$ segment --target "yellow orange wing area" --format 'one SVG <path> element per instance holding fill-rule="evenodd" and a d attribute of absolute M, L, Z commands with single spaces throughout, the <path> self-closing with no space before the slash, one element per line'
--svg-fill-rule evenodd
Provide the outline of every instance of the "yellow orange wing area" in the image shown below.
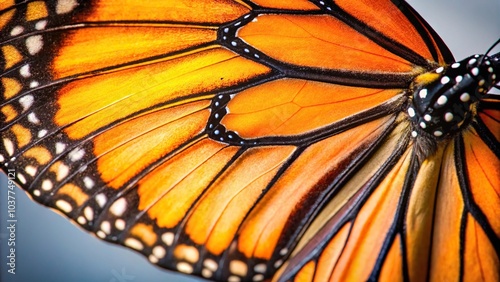
<path fill-rule="evenodd" d="M 382 25 L 370 17 L 359 17 L 365 24 L 415 52 L 379 42 L 336 17 L 317 13 L 324 8 L 306 1 L 252 1 L 267 9 L 285 9 L 287 13 L 251 13 L 250 1 L 95 1 L 32 1 L 15 7 L 8 1 L 1 5 L 0 28 L 12 36 L 0 45 L 4 63 L 0 109 L 2 116 L 1 162 L 18 168 L 18 181 L 36 200 L 59 210 L 102 239 L 120 243 L 143 253 L 153 263 L 185 273 L 195 274 L 208 279 L 261 281 L 271 276 L 291 254 L 295 245 L 306 248 L 306 241 L 336 214 L 346 214 L 346 204 L 371 189 L 373 193 L 359 211 L 358 220 L 342 223 L 333 239 L 324 250 L 325 255 L 310 263 L 297 275 L 304 278 L 367 279 L 371 268 L 361 266 L 367 262 L 373 269 L 391 226 L 390 216 L 396 212 L 413 151 L 397 144 L 406 144 L 409 125 L 393 114 L 403 101 L 401 80 L 397 78 L 389 88 L 369 83 L 390 77 L 410 78 L 443 59 L 436 59 L 428 43 L 407 21 L 395 24 L 403 16 L 388 1 L 362 2 L 358 8 L 339 2 L 340 9 L 354 16 L 378 9 L 390 11 L 391 19 Z M 405 239 L 397 233 L 387 247 L 387 263 L 381 267 L 380 275 L 391 279 L 401 277 L 401 246 Z M 218 141 L 208 125 L 212 119 L 245 140 L 278 137 L 285 141 L 259 146 Z M 346 74 L 364 73 L 371 78 L 366 85 L 329 82 L 329 74 Z M 224 117 L 216 118 L 217 96 L 230 97 Z M 387 178 L 376 185 L 368 185 L 380 166 L 384 166 Z M 226 26 L 233 26 L 237 48 L 224 38 Z M 308 68 L 329 73 L 317 79 L 300 71 Z M 467 248 L 491 255 L 491 246 L 486 244 Z M 477 232 L 472 224 L 468 232 L 481 239 L 490 234 Z M 398 149 L 402 155 L 390 165 L 388 157 Z M 415 229 L 426 234 L 430 227 L 417 224 Z M 474 195 L 482 206 L 486 206 L 484 195 Z M 427 263 L 416 259 L 412 271 Z M 497 216 L 493 211 L 483 211 L 488 219 Z M 418 39 L 403 39 L 406 30 Z M 408 250 L 414 257 L 420 257 L 420 250 Z M 336 133 L 320 134 L 341 127 Z M 280 69 L 283 65 L 298 75 Z M 312 138 L 300 143 L 304 134 Z M 423 240 L 419 235 L 406 240 Z M 342 218 L 338 215 L 332 222 L 339 223 Z M 317 214 L 314 222 L 305 222 Z"/>
<path fill-rule="evenodd" d="M 498 154 L 498 143 L 487 142 L 471 127 L 468 132 L 454 141 L 440 146 L 435 154 L 423 161 L 416 175 L 412 176 L 408 161 L 410 153 L 405 153 L 364 201 L 352 201 L 339 211 L 327 209 L 316 218 L 327 218 L 321 222 L 322 229 L 312 224 L 316 230 L 306 234 L 288 262 L 272 280 L 279 281 L 364 281 L 376 278 L 381 281 L 438 281 L 464 279 L 475 281 L 487 281 L 499 279 L 498 271 L 500 264 L 497 248 L 499 223 L 498 218 L 499 193 L 500 165 Z M 362 185 L 371 181 L 361 181 L 365 175 L 378 175 L 366 170 L 371 164 L 379 162 L 377 154 L 351 179 Z M 497 116 L 498 110 L 483 110 L 483 118 Z M 351 199 L 362 199 L 366 187 L 359 188 Z M 404 179 L 409 177 L 415 177 L 410 188 Z M 397 207 L 402 203 L 407 206 L 407 211 L 398 211 Z M 349 190 L 351 186 L 349 182 L 343 189 Z M 398 223 L 398 214 L 405 218 Z M 403 201 L 408 192 L 408 202 Z M 382 146 L 381 152 L 388 150 Z M 390 150 L 397 149 L 389 146 Z"/>

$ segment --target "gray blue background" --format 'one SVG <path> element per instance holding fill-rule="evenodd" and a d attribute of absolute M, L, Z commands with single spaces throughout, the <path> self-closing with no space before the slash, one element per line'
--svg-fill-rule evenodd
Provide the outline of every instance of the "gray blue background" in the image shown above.
<path fill-rule="evenodd" d="M 13 282 L 49 281 L 54 282 L 91 282 L 110 282 L 143 281 L 147 282 L 164 281 L 192 282 L 201 280 L 163 270 L 149 263 L 145 258 L 130 250 L 101 241 L 83 231 L 58 214 L 31 201 L 20 189 L 16 190 L 18 223 L 16 233 L 16 275 L 11 275 L 6 272 L 6 210 L 7 180 L 2 173 L 0 180 L 0 281 Z M 411 0 L 411 4 L 436 30 L 451 49 L 457 59 L 476 53 L 483 53 L 500 35 L 500 1 L 496 0 Z M 127 275 L 128 280 L 124 279 L 123 274 Z"/>

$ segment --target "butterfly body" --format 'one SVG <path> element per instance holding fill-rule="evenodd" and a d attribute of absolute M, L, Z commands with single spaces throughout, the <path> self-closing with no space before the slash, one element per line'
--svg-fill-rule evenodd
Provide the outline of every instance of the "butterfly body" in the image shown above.
<path fill-rule="evenodd" d="M 500 153 L 498 97 L 485 93 L 498 82 L 498 56 L 470 58 L 456 65 L 450 51 L 429 25 L 405 1 L 301 1 L 231 0 L 177 1 L 60 0 L 55 1 L 12 1 L 0 4 L 0 20 L 2 60 L 0 160 L 4 171 L 16 168 L 16 182 L 39 203 L 57 210 L 99 238 L 140 252 L 152 263 L 168 269 L 217 281 L 363 281 L 368 280 L 397 281 L 498 279 L 500 223 L 499 205 Z"/>
<path fill-rule="evenodd" d="M 427 138 L 434 138 L 438 140 L 445 138 L 449 138 L 450 135 L 468 126 L 476 111 L 477 102 L 481 100 L 486 94 L 498 81 L 497 75 L 500 71 L 500 64 L 497 57 L 491 59 L 486 56 L 475 55 L 458 62 L 454 63 L 446 67 L 439 67 L 433 72 L 440 75 L 434 77 L 433 80 L 422 85 L 413 85 L 414 91 L 411 104 L 407 110 L 412 121 L 414 130 L 412 134 L 416 137 L 418 133 L 423 131 Z"/>

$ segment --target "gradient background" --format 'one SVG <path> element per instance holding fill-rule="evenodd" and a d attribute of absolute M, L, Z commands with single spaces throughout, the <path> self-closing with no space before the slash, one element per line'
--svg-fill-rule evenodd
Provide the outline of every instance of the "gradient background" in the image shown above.
<path fill-rule="evenodd" d="M 25 193 L 18 189 L 16 193 L 17 200 L 16 211 L 18 219 L 16 233 L 16 276 L 6 273 L 7 238 L 6 219 L 6 209 L 7 181 L 3 173 L 0 177 L 0 281 L 12 282 L 50 281 L 54 282 L 65 281 L 78 282 L 97 281 L 108 282 L 145 281 L 149 282 L 162 281 L 194 282 L 202 280 L 163 270 L 149 263 L 146 258 L 128 249 L 107 243 L 90 236 L 61 216 L 29 200 Z M 500 1 L 496 0 L 411 0 L 410 2 L 442 37 L 458 60 L 475 53 L 484 53 L 494 41 L 500 37 Z"/>

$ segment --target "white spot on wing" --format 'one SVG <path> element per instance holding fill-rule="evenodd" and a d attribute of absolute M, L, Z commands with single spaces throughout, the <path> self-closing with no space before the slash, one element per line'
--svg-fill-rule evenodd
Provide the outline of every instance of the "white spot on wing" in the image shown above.
<path fill-rule="evenodd" d="M 58 181 L 60 181 L 64 179 L 64 178 L 68 176 L 69 172 L 69 167 L 63 164 L 62 164 L 60 165 L 59 165 L 56 177 Z"/>
<path fill-rule="evenodd" d="M 18 173 L 17 176 L 18 180 L 23 184 L 26 184 L 27 183 L 26 179 L 23 174 Z"/>
<path fill-rule="evenodd" d="M 27 117 L 29 122 L 35 124 L 39 124 L 40 122 L 40 121 L 37 117 L 35 113 L 29 113 Z"/>
<path fill-rule="evenodd" d="M 125 198 L 120 198 L 117 200 L 111 205 L 110 210 L 111 213 L 118 217 L 121 217 L 125 211 L 127 207 L 127 202 Z"/>
<path fill-rule="evenodd" d="M 79 216 L 77 219 L 77 222 L 82 225 L 86 224 L 87 221 L 86 220 L 83 216 Z"/>
<path fill-rule="evenodd" d="M 94 211 L 90 206 L 89 208 L 88 206 L 83 209 L 83 214 L 88 221 L 90 221 L 94 220 Z"/>
<path fill-rule="evenodd" d="M 66 213 L 70 213 L 73 209 L 71 205 L 67 201 L 63 200 L 57 200 L 55 204 L 60 210 Z"/>
<path fill-rule="evenodd" d="M 203 263 L 203 264 L 205 267 L 213 272 L 217 271 L 218 265 L 214 260 L 210 259 L 205 259 Z"/>
<path fill-rule="evenodd" d="M 79 148 L 75 148 L 75 149 L 71 151 L 68 155 L 68 156 L 72 162 L 75 162 L 82 159 L 85 154 L 85 151 L 83 149 Z"/>
<path fill-rule="evenodd" d="M 115 222 L 115 227 L 119 230 L 124 230 L 126 226 L 126 222 L 122 219 L 117 219 Z"/>
<path fill-rule="evenodd" d="M 87 176 L 83 178 L 83 181 L 86 188 L 89 189 L 93 188 L 95 184 L 93 180 L 89 177 Z"/>
<path fill-rule="evenodd" d="M 40 138 L 41 138 L 47 135 L 48 131 L 44 129 L 43 129 L 39 131 L 37 135 L 39 139 Z"/>
<path fill-rule="evenodd" d="M 19 101 L 19 102 L 23 108 L 24 112 L 25 111 L 31 107 L 33 105 L 34 101 L 34 97 L 31 95 L 27 95 L 25 96 L 20 98 Z"/>
<path fill-rule="evenodd" d="M 103 221 L 100 226 L 100 228 L 104 233 L 109 235 L 111 232 L 111 226 L 109 221 Z"/>
<path fill-rule="evenodd" d="M 170 232 L 169 232 L 162 234 L 161 238 L 164 243 L 168 246 L 171 246 L 173 244 L 174 238 L 174 234 Z"/>
<path fill-rule="evenodd" d="M 19 71 L 21 75 L 21 76 L 26 77 L 30 77 L 31 75 L 30 68 L 29 64 L 25 64 L 25 65 L 21 67 Z"/>
<path fill-rule="evenodd" d="M 179 262 L 176 267 L 178 271 L 184 273 L 189 274 L 193 272 L 193 267 L 189 264 L 185 262 Z"/>
<path fill-rule="evenodd" d="M 53 187 L 53 184 L 51 180 L 47 179 L 43 180 L 43 181 L 41 186 L 42 190 L 46 191 L 50 191 Z"/>
<path fill-rule="evenodd" d="M 43 45 L 43 39 L 41 35 L 33 35 L 35 36 L 31 36 L 26 39 L 26 46 L 28 50 L 28 51 L 31 55 L 35 55 L 36 54 L 42 49 Z"/>
<path fill-rule="evenodd" d="M 64 143 L 58 142 L 55 144 L 56 154 L 60 154 L 61 153 L 65 150 L 66 146 Z"/>
<path fill-rule="evenodd" d="M 124 241 L 124 245 L 125 245 L 133 249 L 141 251 L 139 250 L 142 250 L 144 248 L 142 243 L 138 240 L 134 238 L 128 238 Z"/>
<path fill-rule="evenodd" d="M 14 151 L 14 146 L 13 142 L 9 139 L 8 138 L 4 138 L 3 140 L 4 146 L 6 150 L 8 155 L 11 156 L 13 155 Z"/>
<path fill-rule="evenodd" d="M 16 36 L 24 32 L 24 28 L 21 26 L 16 26 L 11 30 L 10 35 L 12 36 Z"/>
<path fill-rule="evenodd" d="M 35 176 L 37 171 L 37 168 L 33 166 L 29 165 L 27 166 L 26 166 L 25 170 L 27 174 L 31 176 Z"/>
<path fill-rule="evenodd" d="M 97 203 L 100 207 L 104 207 L 105 203 L 106 205 L 107 200 L 106 196 L 104 194 L 100 193 L 95 196 L 95 199 Z"/>
<path fill-rule="evenodd" d="M 35 29 L 40 30 L 46 29 L 45 28 L 47 24 L 47 21 L 46 20 L 42 20 L 38 22 L 35 25 Z"/>
<path fill-rule="evenodd" d="M 71 12 L 77 5 L 78 7 L 78 2 L 75 0 L 59 0 L 57 3 L 56 9 L 56 13 L 59 14 L 65 14 Z"/>
<path fill-rule="evenodd" d="M 166 255 L 166 250 L 161 246 L 155 246 L 152 250 L 153 255 L 158 258 L 161 259 Z"/>

